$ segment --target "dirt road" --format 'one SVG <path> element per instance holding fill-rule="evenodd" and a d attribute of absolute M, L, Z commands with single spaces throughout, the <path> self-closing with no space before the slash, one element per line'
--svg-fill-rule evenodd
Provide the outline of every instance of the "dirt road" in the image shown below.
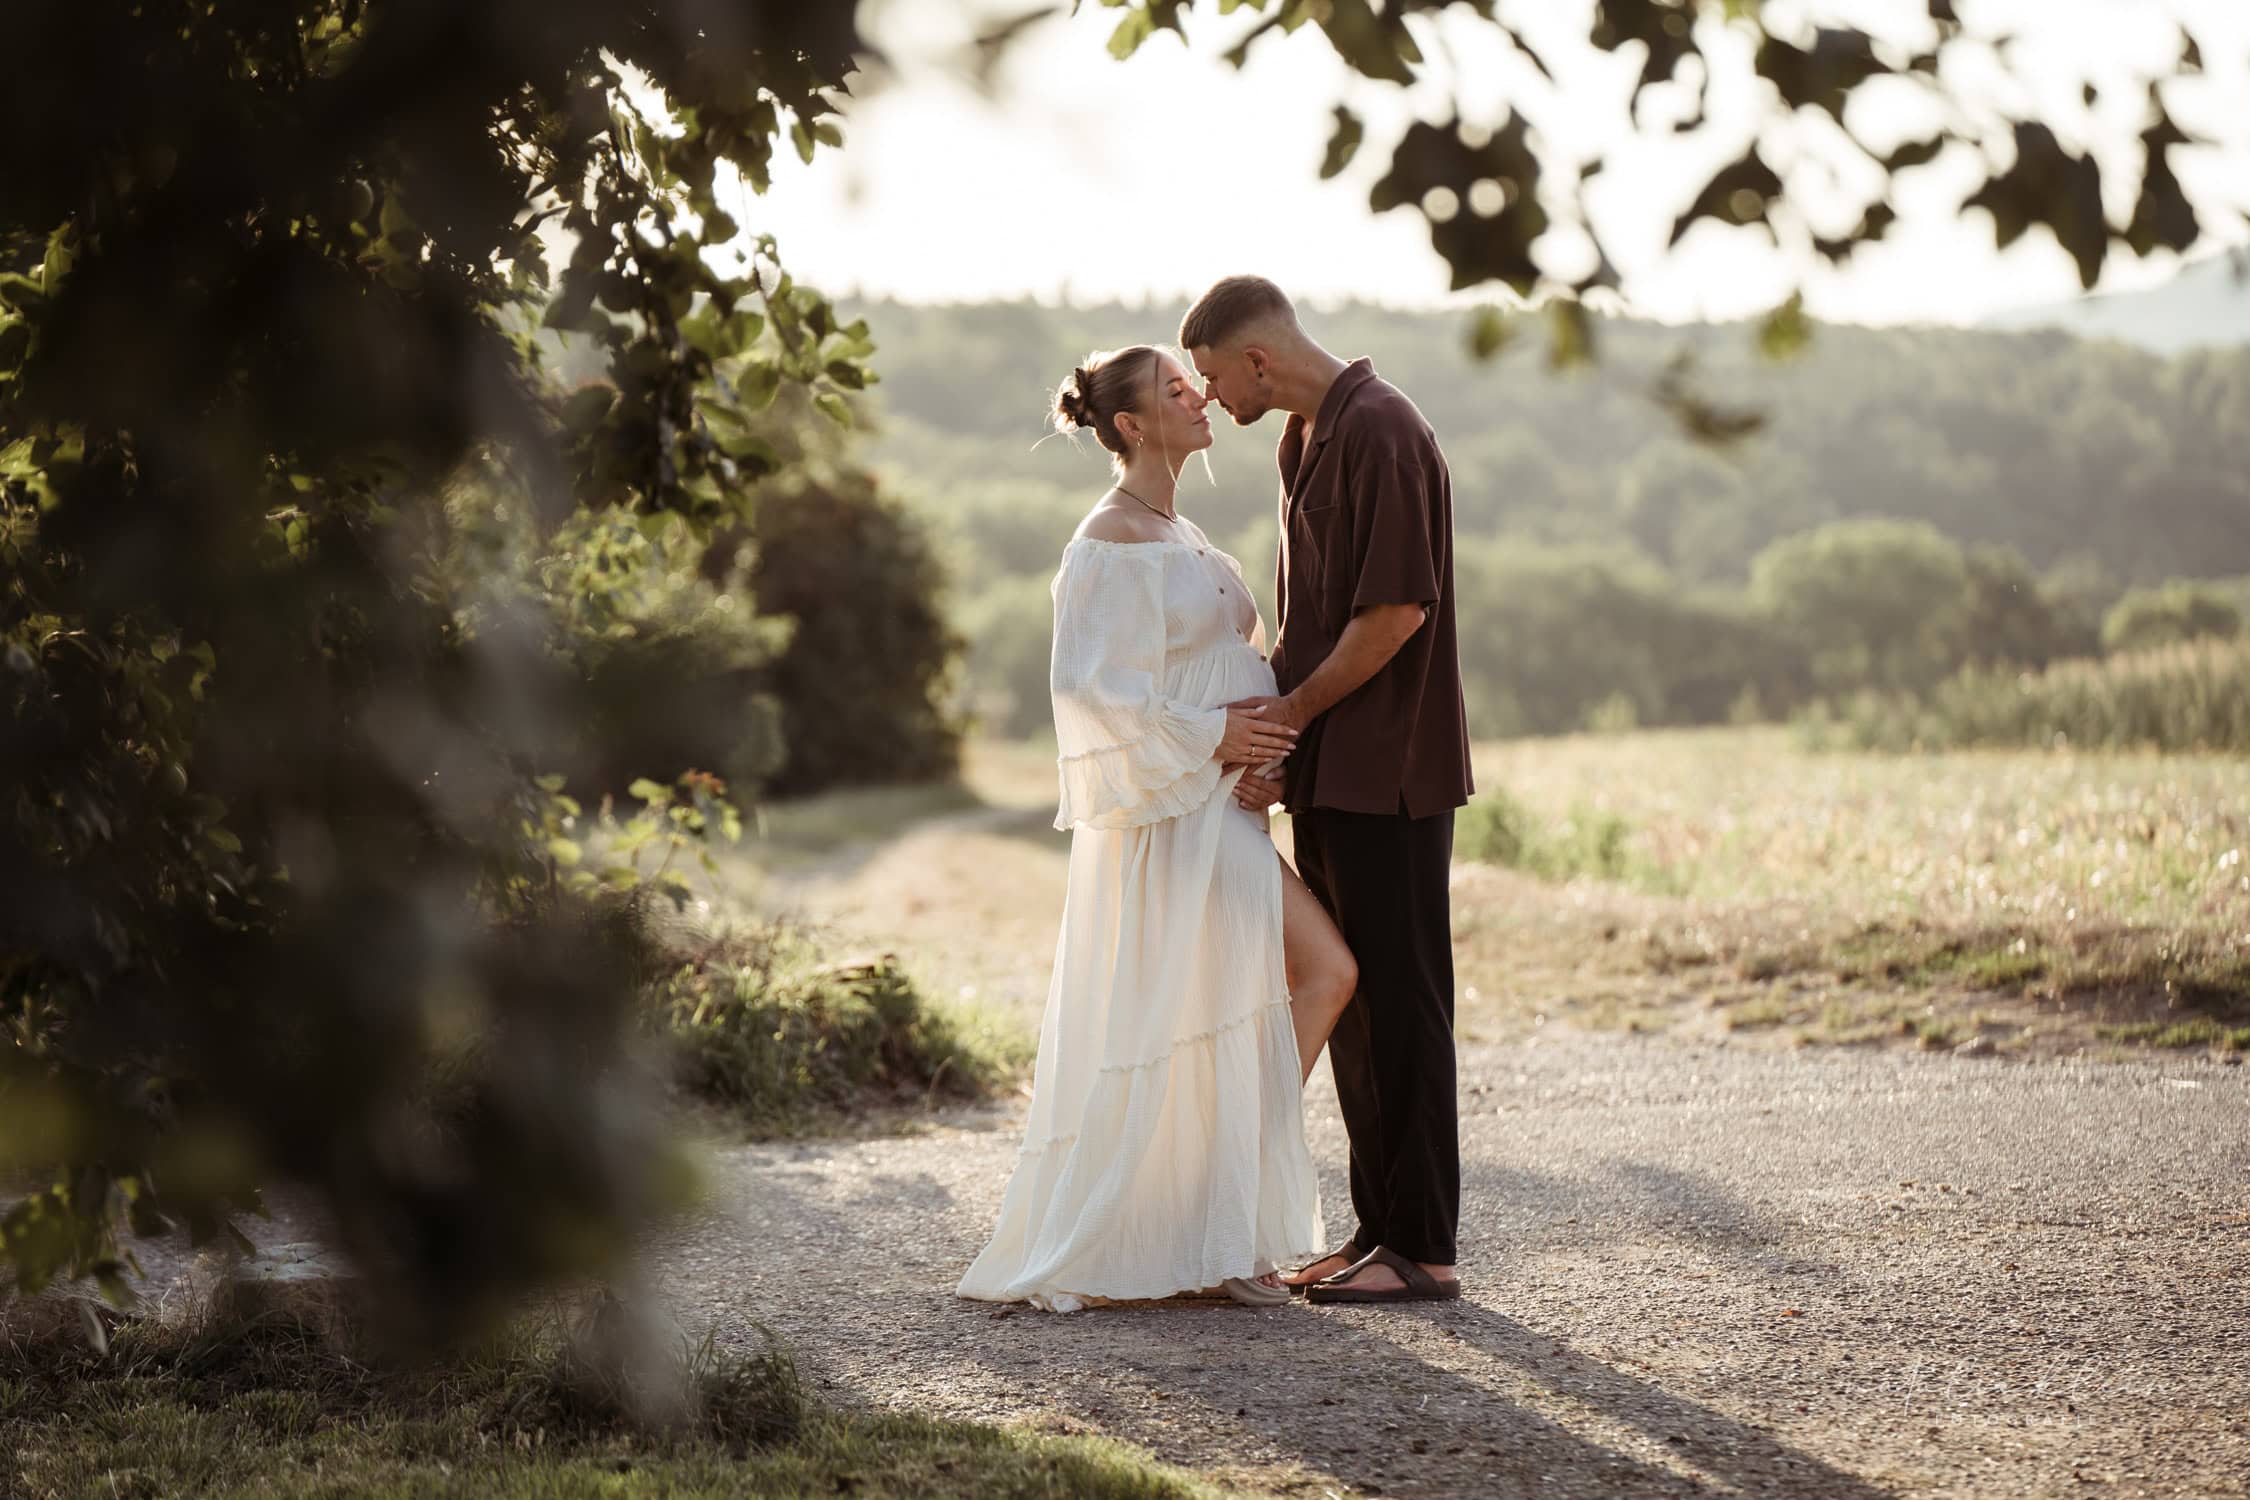
<path fill-rule="evenodd" d="M 761 1318 L 788 1339 L 825 1393 L 844 1400 L 1113 1435 L 1234 1482 L 1306 1493 L 1597 1495 L 2250 1494 L 2250 1070 L 2205 1059 L 2127 1063 L 2010 1063 L 1896 1052 L 1765 1050 L 1555 1030 L 1532 1041 L 1465 1051 L 1465 1302 L 1423 1310 L 1163 1305 L 1055 1316 L 959 1302 L 949 1292 L 989 1225 L 1017 1143 L 1009 1112 L 962 1113 L 908 1138 L 736 1147 L 716 1153 L 717 1211 L 665 1250 L 667 1280 L 687 1320 Z M 1341 1132 L 1323 1071 L 1308 1105 L 1334 1232 L 1347 1230 Z"/>

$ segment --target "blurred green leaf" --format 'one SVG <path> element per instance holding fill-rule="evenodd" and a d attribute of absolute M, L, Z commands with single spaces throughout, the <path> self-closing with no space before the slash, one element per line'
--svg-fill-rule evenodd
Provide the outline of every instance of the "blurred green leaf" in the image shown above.
<path fill-rule="evenodd" d="M 1469 346 L 1473 356 L 1480 361 L 1494 358 L 1513 340 L 1517 332 L 1516 320 L 1501 308 L 1488 306 L 1477 310 L 1473 317 L 1469 337 Z"/>
<path fill-rule="evenodd" d="M 1565 371 L 1591 363 L 1595 356 L 1595 336 L 1590 316 L 1582 303 L 1572 299 L 1558 299 L 1549 306 L 1550 337 L 1547 366 L 1554 371 Z"/>
<path fill-rule="evenodd" d="M 1333 178 L 1343 171 L 1357 152 L 1364 138 L 1364 127 L 1358 116 L 1345 106 L 1339 105 L 1335 111 L 1335 124 L 1320 171 L 1321 179 Z"/>
<path fill-rule="evenodd" d="M 1778 361 L 1793 358 L 1806 348 L 1812 336 L 1812 324 L 1805 314 L 1802 292 L 1797 292 L 1768 314 L 1759 327 L 1759 348 L 1765 358 Z"/>

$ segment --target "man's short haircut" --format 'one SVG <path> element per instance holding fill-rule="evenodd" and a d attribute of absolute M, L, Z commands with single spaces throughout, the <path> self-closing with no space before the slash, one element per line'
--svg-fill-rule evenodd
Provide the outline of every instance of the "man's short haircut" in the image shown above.
<path fill-rule="evenodd" d="M 1231 341 L 1256 323 L 1276 318 L 1293 325 L 1296 316 L 1292 303 L 1279 286 L 1264 277 L 1246 275 L 1227 277 L 1212 286 L 1185 316 L 1178 337 L 1183 349 L 1217 348 Z"/>

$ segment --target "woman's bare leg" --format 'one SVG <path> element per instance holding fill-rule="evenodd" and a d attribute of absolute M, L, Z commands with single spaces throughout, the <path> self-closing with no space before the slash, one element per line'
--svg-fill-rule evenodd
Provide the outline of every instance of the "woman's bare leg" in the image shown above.
<path fill-rule="evenodd" d="M 1337 926 L 1286 860 L 1282 861 L 1284 946 L 1293 1022 L 1303 1077 L 1307 1078 L 1329 1036 L 1357 989 L 1357 965 Z M 1305 1285 L 1351 1266 L 1363 1252 L 1349 1247 L 1344 1254 L 1330 1256 L 1283 1276 L 1291 1286 Z"/>
<path fill-rule="evenodd" d="M 1334 1026 L 1357 990 L 1357 964 L 1336 925 L 1295 871 L 1282 859 L 1283 933 L 1287 981 L 1302 1078 L 1307 1079 Z"/>

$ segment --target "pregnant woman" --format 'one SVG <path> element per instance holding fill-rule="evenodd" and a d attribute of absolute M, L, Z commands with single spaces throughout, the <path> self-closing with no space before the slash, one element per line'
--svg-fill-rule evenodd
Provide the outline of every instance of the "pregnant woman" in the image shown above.
<path fill-rule="evenodd" d="M 960 1296 L 1068 1311 L 1099 1301 L 1217 1292 L 1258 1307 L 1288 1300 L 1273 1271 L 1324 1248 L 1317 1183 L 1303 1136 L 1302 1083 L 1356 984 L 1356 967 L 1334 924 L 1272 845 L 1265 814 L 1240 807 L 1232 794 L 1243 768 L 1285 759 L 1296 733 L 1224 705 L 1275 692 L 1258 612 L 1238 565 L 1175 509 L 1176 478 L 1188 455 L 1211 444 L 1205 397 L 1178 359 L 1147 345 L 1089 359 L 1057 396 L 1056 426 L 1090 430 L 1112 457 L 1116 478 L 1066 546 L 1054 585 L 1055 631 L 1051 673 L 1062 792 L 1056 827 L 1073 831 L 1066 904 L 1042 1028 L 1027 1135 L 990 1242 L 960 1283 Z"/>

